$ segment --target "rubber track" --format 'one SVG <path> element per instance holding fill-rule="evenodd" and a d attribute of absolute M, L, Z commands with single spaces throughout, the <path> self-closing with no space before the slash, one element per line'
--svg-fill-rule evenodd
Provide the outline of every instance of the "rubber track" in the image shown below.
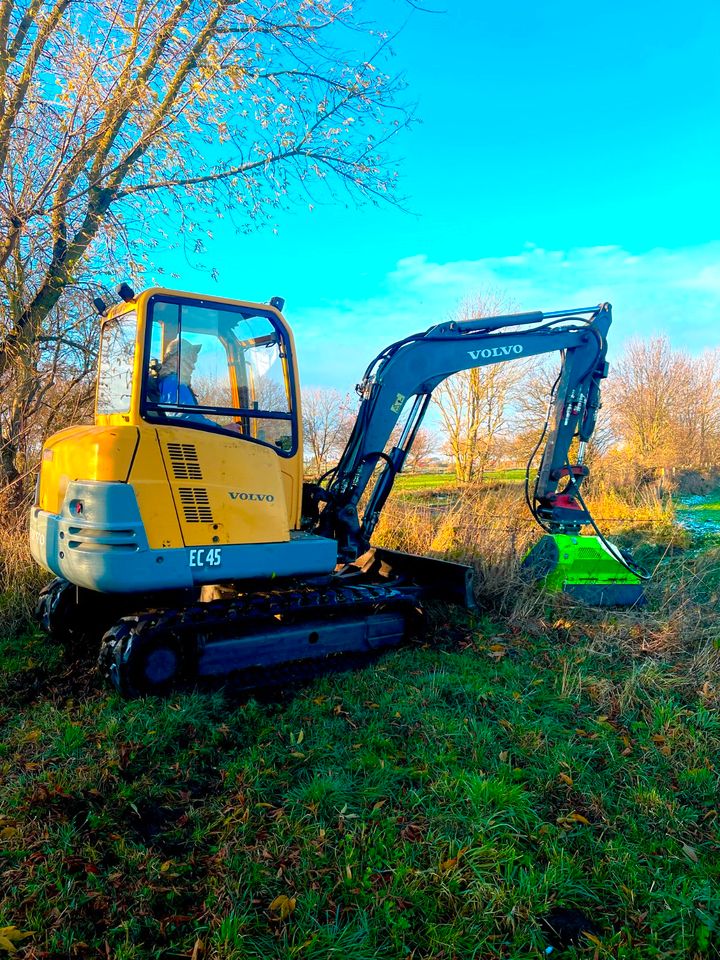
<path fill-rule="evenodd" d="M 232 599 L 197 603 L 185 608 L 151 609 L 123 618 L 104 635 L 98 661 L 99 671 L 109 680 L 114 664 L 117 671 L 128 674 L 133 653 L 164 640 L 184 650 L 186 667 L 182 682 L 183 686 L 197 682 L 198 678 L 191 668 L 200 644 L 229 634 L 251 636 L 254 627 L 275 622 L 278 617 L 293 623 L 310 619 L 365 614 L 389 607 L 419 610 L 422 591 L 418 586 L 394 586 L 382 584 L 305 586 L 293 589 L 247 593 Z M 271 670 L 278 678 L 272 677 L 267 669 L 245 670 L 242 684 L 232 684 L 243 689 L 276 686 L 306 678 L 310 667 L 310 674 L 321 672 L 323 663 L 329 665 L 352 659 L 352 655 L 337 655 L 312 661 L 297 661 L 273 666 Z M 112 681 L 121 691 L 128 688 L 124 677 L 118 677 Z"/>

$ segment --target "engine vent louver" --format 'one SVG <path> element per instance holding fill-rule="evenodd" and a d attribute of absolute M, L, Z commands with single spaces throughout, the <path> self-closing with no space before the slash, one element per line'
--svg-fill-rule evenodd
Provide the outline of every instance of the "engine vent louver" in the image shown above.
<path fill-rule="evenodd" d="M 184 487 L 180 487 L 178 491 L 184 514 L 184 518 L 186 523 L 213 522 L 213 518 L 209 502 L 207 490 L 203 488 Z"/>
<path fill-rule="evenodd" d="M 186 479 L 199 480 L 203 479 L 196 448 L 193 444 L 175 443 L 167 443 L 167 449 L 175 479 L 181 480 Z"/>

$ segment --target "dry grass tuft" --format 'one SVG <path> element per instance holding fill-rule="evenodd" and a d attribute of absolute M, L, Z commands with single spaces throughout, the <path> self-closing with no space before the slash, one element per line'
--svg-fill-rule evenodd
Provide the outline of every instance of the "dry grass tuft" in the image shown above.
<path fill-rule="evenodd" d="M 19 522 L 8 524 L 0 531 L 0 635 L 7 637 L 21 634 L 34 626 L 34 618 L 33 613 L 39 592 L 49 578 L 48 574 L 39 568 L 30 555 L 26 525 Z"/>
<path fill-rule="evenodd" d="M 621 655 L 642 662 L 627 683 L 647 682 L 642 661 L 668 660 L 682 664 L 683 683 L 704 691 L 708 701 L 720 697 L 720 686 L 715 679 L 720 669 L 720 617 L 720 549 L 688 550 L 688 534 L 674 524 L 673 506 L 649 489 L 639 489 L 623 497 L 616 491 L 597 492 L 587 503 L 600 526 L 612 539 L 629 537 L 642 542 L 653 577 L 647 588 L 648 605 L 638 610 L 600 610 L 578 605 L 565 596 L 545 594 L 521 574 L 522 558 L 541 533 L 528 512 L 521 485 L 467 488 L 448 497 L 418 500 L 390 499 L 378 528 L 376 541 L 394 549 L 474 564 L 477 572 L 477 597 L 481 608 L 509 621 L 513 627 L 531 636 L 556 636 L 564 641 L 581 639 L 594 654 Z M 607 702 L 627 699 L 629 693 L 613 689 L 606 691 Z"/>
<path fill-rule="evenodd" d="M 387 504 L 376 532 L 376 542 L 390 548 L 474 564 L 477 571 L 479 600 L 481 604 L 522 619 L 532 614 L 537 604 L 537 591 L 529 588 L 521 572 L 522 559 L 540 535 L 539 528 L 529 513 L 520 483 L 491 486 L 481 485 L 452 491 L 449 496 L 446 490 L 432 502 L 427 496 L 421 499 L 393 498 Z M 651 491 L 639 490 L 628 497 L 622 497 L 616 492 L 604 492 L 587 499 L 591 513 L 615 531 L 648 527 L 666 539 L 673 528 L 674 513 L 671 506 Z"/>
<path fill-rule="evenodd" d="M 609 522 L 610 524 L 640 526 L 654 524 L 664 527 L 671 527 L 676 519 L 672 502 L 665 497 L 660 496 L 655 488 L 639 486 L 628 490 L 620 490 L 613 488 L 591 488 L 585 497 L 588 507 L 598 523 Z"/>

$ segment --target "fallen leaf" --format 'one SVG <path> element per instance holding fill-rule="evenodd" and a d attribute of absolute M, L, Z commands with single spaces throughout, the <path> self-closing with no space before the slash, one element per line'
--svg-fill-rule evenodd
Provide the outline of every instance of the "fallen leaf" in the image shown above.
<path fill-rule="evenodd" d="M 439 868 L 441 872 L 446 872 L 456 867 L 464 854 L 470 848 L 466 847 L 462 847 L 458 852 L 456 856 L 440 863 Z"/>
<path fill-rule="evenodd" d="M 568 814 L 566 818 L 567 820 L 580 823 L 589 826 L 590 822 L 587 818 L 580 814 L 575 812 L 571 812 L 573 813 Z"/>
<path fill-rule="evenodd" d="M 572 787 L 574 783 L 573 778 L 568 775 L 564 773 L 560 773 L 559 778 L 562 782 L 571 787 Z"/>
<path fill-rule="evenodd" d="M 191 960 L 202 960 L 205 954 L 205 945 L 203 941 L 199 938 L 197 938 L 193 947 L 191 956 Z"/>
<path fill-rule="evenodd" d="M 288 919 L 295 909 L 296 905 L 296 897 L 289 898 L 283 894 L 275 898 L 270 905 L 269 909 L 273 912 L 279 914 L 280 919 L 284 920 Z"/>
<path fill-rule="evenodd" d="M 14 953 L 18 950 L 16 944 L 20 941 L 32 935 L 34 931 L 23 931 L 14 926 L 5 926 L 0 928 L 0 949 L 10 953 Z"/>
<path fill-rule="evenodd" d="M 682 843 L 682 848 L 685 853 L 693 862 L 698 863 L 699 861 L 696 850 L 691 846 L 685 843 Z"/>
<path fill-rule="evenodd" d="M 569 828 L 574 823 L 579 823 L 585 825 L 590 825 L 590 821 L 582 815 L 575 812 L 573 812 L 557 818 L 557 823 L 562 826 Z"/>

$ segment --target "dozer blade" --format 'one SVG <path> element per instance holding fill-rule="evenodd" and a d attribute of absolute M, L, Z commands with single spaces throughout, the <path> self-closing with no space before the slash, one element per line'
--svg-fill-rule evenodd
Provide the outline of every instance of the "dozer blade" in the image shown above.
<path fill-rule="evenodd" d="M 348 566 L 361 570 L 372 581 L 393 581 L 397 579 L 411 583 L 421 588 L 423 598 L 455 604 L 470 610 L 477 609 L 473 585 L 473 567 L 454 562 L 375 547 L 371 547 L 370 550 Z"/>
<path fill-rule="evenodd" d="M 561 534 L 548 534 L 532 547 L 524 559 L 523 566 L 535 579 L 542 580 L 545 589 L 552 593 L 562 592 L 589 605 L 607 607 L 626 607 L 644 604 L 645 600 L 642 580 L 627 567 L 627 559 L 619 548 L 612 544 L 605 545 L 599 537 Z"/>

